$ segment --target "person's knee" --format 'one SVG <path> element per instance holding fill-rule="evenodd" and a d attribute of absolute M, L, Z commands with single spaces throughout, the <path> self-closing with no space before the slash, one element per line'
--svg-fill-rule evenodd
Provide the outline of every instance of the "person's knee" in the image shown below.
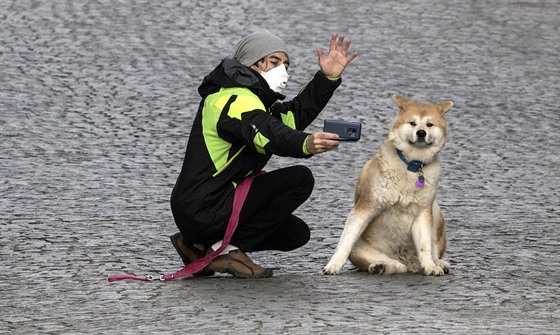
<path fill-rule="evenodd" d="M 305 229 L 302 229 L 299 239 L 299 244 L 297 248 L 301 247 L 308 243 L 310 239 L 311 235 L 309 227 L 306 225 L 305 224 Z"/>
<path fill-rule="evenodd" d="M 309 242 L 311 235 L 310 230 L 307 224 L 303 223 L 303 224 L 299 226 L 299 229 L 297 233 L 292 235 L 290 241 L 290 243 L 285 245 L 284 246 L 281 250 L 282 251 L 289 251 L 297 249 L 305 245 Z"/>
<path fill-rule="evenodd" d="M 310 195 L 314 187 L 315 179 L 311 170 L 307 167 L 302 165 L 294 166 L 294 168 L 297 169 L 296 175 L 297 181 L 298 179 L 297 185 L 299 186 Z"/>

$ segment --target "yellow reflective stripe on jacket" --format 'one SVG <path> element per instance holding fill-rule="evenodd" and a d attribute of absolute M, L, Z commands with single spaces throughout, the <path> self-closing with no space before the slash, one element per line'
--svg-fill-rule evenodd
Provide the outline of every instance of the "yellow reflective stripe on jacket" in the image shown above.
<path fill-rule="evenodd" d="M 213 177 L 217 176 L 218 175 L 224 170 L 234 161 L 237 156 L 241 154 L 241 153 L 246 147 L 244 144 L 236 153 L 229 161 L 226 161 L 226 163 L 218 169 L 217 170 L 213 175 Z"/>
<path fill-rule="evenodd" d="M 295 117 L 292 111 L 288 111 L 285 115 L 284 113 L 281 114 L 282 122 L 286 125 L 293 129 L 296 129 Z"/>
<path fill-rule="evenodd" d="M 241 120 L 243 113 L 258 110 L 265 110 L 264 105 L 259 98 L 246 88 L 223 88 L 218 92 L 210 95 L 205 99 L 202 116 L 202 120 L 203 136 L 207 150 L 216 170 L 215 176 L 219 174 L 230 165 L 245 148 L 246 146 L 241 147 L 228 161 L 228 156 L 233 145 L 218 136 L 217 124 L 224 109 L 233 96 L 236 98 L 229 104 L 228 116 L 237 120 Z M 256 129 L 256 133 L 253 139 L 253 143 L 258 153 L 266 154 L 264 147 L 271 141 Z"/>
<path fill-rule="evenodd" d="M 229 107 L 228 116 L 241 120 L 242 114 L 256 110 L 261 110 L 265 111 L 265 107 L 261 100 L 248 89 L 241 88 L 232 88 L 228 89 L 222 89 L 222 92 L 233 95 L 237 95 L 236 99 L 231 104 Z M 258 153 L 266 154 L 264 147 L 271 141 L 256 129 L 256 133 L 253 139 L 253 144 Z"/>
<path fill-rule="evenodd" d="M 258 97 L 251 93 L 251 95 L 238 95 L 234 102 L 229 106 L 228 116 L 241 120 L 241 115 L 245 112 L 251 111 L 257 109 L 265 110 L 264 105 Z"/>
<path fill-rule="evenodd" d="M 262 133 L 259 132 L 258 131 L 253 139 L 253 143 L 258 153 L 259 152 L 261 154 L 266 154 L 266 152 L 264 148 L 270 141 L 269 139 L 265 137 Z"/>
<path fill-rule="evenodd" d="M 231 96 L 223 96 L 218 92 L 207 97 L 204 102 L 202 117 L 202 132 L 206 148 L 217 172 L 216 171 L 215 176 L 229 165 L 227 160 L 229 152 L 231 148 L 231 143 L 225 141 L 218 136 L 217 129 L 217 123 L 220 117 L 222 110 Z"/>

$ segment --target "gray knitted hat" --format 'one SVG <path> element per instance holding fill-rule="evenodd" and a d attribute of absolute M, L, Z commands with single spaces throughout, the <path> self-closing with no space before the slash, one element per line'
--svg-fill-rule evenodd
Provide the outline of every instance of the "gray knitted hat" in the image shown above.
<path fill-rule="evenodd" d="M 233 58 L 239 60 L 240 63 L 248 67 L 254 64 L 262 58 L 275 52 L 283 52 L 288 55 L 286 46 L 283 40 L 278 37 L 267 30 L 260 30 L 247 35 L 238 42 L 233 51 Z"/>

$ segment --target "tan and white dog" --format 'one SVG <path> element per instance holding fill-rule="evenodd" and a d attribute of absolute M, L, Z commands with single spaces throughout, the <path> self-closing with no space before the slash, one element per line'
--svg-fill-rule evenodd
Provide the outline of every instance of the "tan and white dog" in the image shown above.
<path fill-rule="evenodd" d="M 447 140 L 447 123 L 444 114 L 454 106 L 452 100 L 435 104 L 418 102 L 396 95 L 392 97 L 400 111 L 382 144 L 378 153 L 365 163 L 360 173 L 355 191 L 354 206 L 349 215 L 334 254 L 323 270 L 324 274 L 338 274 L 348 258 L 358 270 L 379 274 L 391 274 L 409 272 L 421 272 L 425 275 L 442 275 L 450 272 L 450 264 L 442 259 L 447 246 L 445 222 L 441 211 L 436 200 L 436 194 L 440 172 L 439 154 Z"/>

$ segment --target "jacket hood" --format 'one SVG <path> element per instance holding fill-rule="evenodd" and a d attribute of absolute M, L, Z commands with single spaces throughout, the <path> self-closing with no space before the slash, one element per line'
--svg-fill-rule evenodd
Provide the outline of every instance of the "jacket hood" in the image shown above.
<path fill-rule="evenodd" d="M 209 95 L 218 91 L 222 88 L 239 87 L 244 87 L 249 89 L 263 101 L 264 105 L 268 108 L 276 101 L 285 99 L 284 95 L 272 91 L 264 78 L 248 67 L 244 66 L 237 60 L 229 58 L 224 58 L 217 67 L 204 77 L 202 84 L 199 86 L 198 91 L 203 99 Z"/>

